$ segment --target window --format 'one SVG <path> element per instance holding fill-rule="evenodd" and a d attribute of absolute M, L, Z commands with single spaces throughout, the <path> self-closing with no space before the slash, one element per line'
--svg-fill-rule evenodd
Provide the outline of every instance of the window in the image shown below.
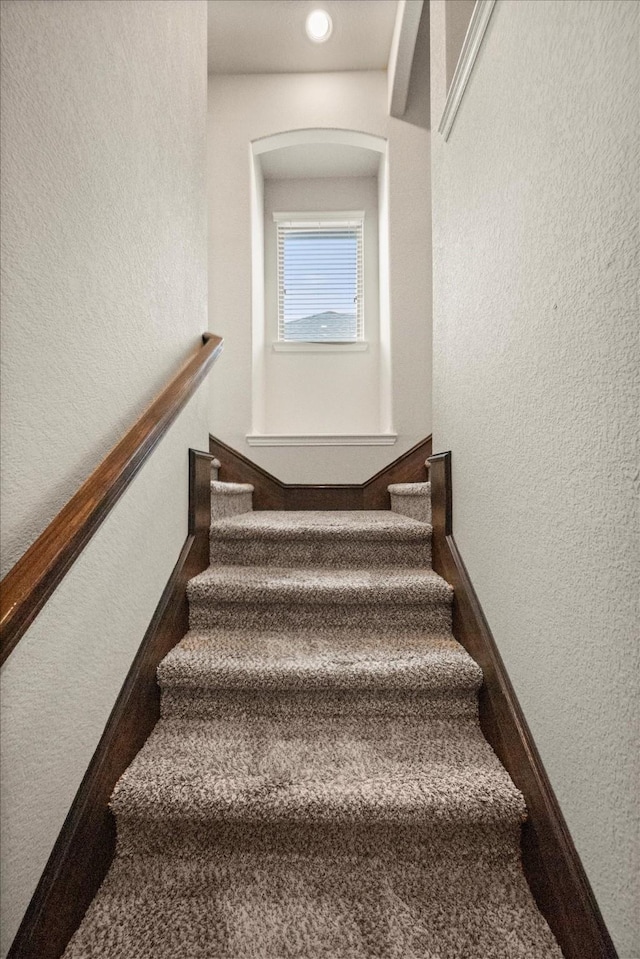
<path fill-rule="evenodd" d="M 273 214 L 277 227 L 278 317 L 278 340 L 282 342 L 321 342 L 344 343 L 364 340 L 363 289 L 363 234 L 364 212 L 325 214 Z"/>

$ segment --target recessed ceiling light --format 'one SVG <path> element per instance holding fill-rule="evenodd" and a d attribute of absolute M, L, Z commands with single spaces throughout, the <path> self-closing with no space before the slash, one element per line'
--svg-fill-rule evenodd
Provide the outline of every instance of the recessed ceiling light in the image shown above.
<path fill-rule="evenodd" d="M 329 39 L 332 31 L 332 22 L 331 18 L 327 12 L 321 9 L 318 9 L 311 12 L 308 16 L 306 22 L 306 30 L 307 34 L 312 41 L 319 43 L 324 42 Z"/>

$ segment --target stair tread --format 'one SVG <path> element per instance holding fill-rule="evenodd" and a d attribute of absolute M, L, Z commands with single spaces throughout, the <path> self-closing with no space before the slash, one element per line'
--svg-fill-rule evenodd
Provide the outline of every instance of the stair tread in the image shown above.
<path fill-rule="evenodd" d="M 428 482 L 402 483 L 391 484 L 387 487 L 388 491 L 391 495 L 413 497 L 418 496 L 423 497 L 430 496 L 431 492 L 431 484 Z"/>
<path fill-rule="evenodd" d="M 217 480 L 211 480 L 210 485 L 211 493 L 216 496 L 235 495 L 254 492 L 254 486 L 249 483 L 225 482 Z"/>
<path fill-rule="evenodd" d="M 425 542 L 431 539 L 431 527 L 427 524 L 387 510 L 351 511 L 278 511 L 266 510 L 246 513 L 218 520 L 211 524 L 211 538 L 240 539 L 258 537 L 283 541 L 308 537 L 320 540 L 332 539 L 362 541 L 379 540 L 409 542 Z"/>
<path fill-rule="evenodd" d="M 303 721 L 235 718 L 161 720 L 118 784 L 111 799 L 114 813 L 134 818 L 241 821 L 359 821 L 430 822 L 435 824 L 517 822 L 525 818 L 524 800 L 474 722 L 423 721 L 397 717 L 385 723 L 361 717 L 304 717 Z"/>
<path fill-rule="evenodd" d="M 471 835 L 457 831 L 443 842 L 434 831 L 412 827 L 401 836 L 384 826 L 359 835 L 351 825 L 338 836 L 315 826 L 299 836 L 294 829 L 280 830 L 275 841 L 263 826 L 251 832 L 243 823 L 238 829 L 229 826 L 215 839 L 216 856 L 208 856 L 197 840 L 189 857 L 172 857 L 162 840 L 153 855 L 117 856 L 81 927 L 74 937 L 64 959 L 107 956 L 111 959 L 285 959 L 433 959 L 437 957 L 464 959 L 563 959 L 530 894 L 511 834 L 477 829 Z"/>
<path fill-rule="evenodd" d="M 373 688 L 438 690 L 442 692 L 479 689 L 482 678 L 481 670 L 468 654 L 449 634 L 414 633 L 405 635 L 345 634 L 321 638 L 317 634 L 289 631 L 202 631 L 193 630 L 164 658 L 157 671 L 161 688 L 201 689 L 206 688 L 302 689 L 315 688 L 360 689 Z"/>
<path fill-rule="evenodd" d="M 316 604 L 320 603 L 386 605 L 396 602 L 409 603 L 436 603 L 451 604 L 453 597 L 452 587 L 431 569 L 397 568 L 392 567 L 336 569 L 317 567 L 308 568 L 239 566 L 217 566 L 213 565 L 189 581 L 188 594 L 191 601 L 208 600 L 231 602 L 279 602 Z"/>

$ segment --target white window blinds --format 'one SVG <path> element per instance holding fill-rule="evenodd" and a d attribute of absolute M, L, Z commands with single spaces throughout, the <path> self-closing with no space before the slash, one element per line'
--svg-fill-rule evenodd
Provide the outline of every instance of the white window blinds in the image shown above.
<path fill-rule="evenodd" d="M 364 339 L 363 294 L 363 214 L 334 214 L 331 219 L 314 219 L 308 214 L 298 219 L 289 214 L 275 214 L 277 229 L 278 285 L 278 340 L 284 341 L 329 342 L 351 342 Z"/>

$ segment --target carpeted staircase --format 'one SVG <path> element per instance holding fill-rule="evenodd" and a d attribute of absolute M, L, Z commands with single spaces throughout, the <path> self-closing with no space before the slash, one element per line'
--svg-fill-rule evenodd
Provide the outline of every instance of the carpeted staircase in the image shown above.
<path fill-rule="evenodd" d="M 529 892 L 520 864 L 519 833 L 526 812 L 523 799 L 480 732 L 476 711 L 481 671 L 451 635 L 452 588 L 431 570 L 428 485 L 392 489 L 394 512 L 251 512 L 251 487 L 212 484 L 211 566 L 189 583 L 190 632 L 159 666 L 163 719 L 116 787 L 111 803 L 118 825 L 118 848 L 111 870 L 66 952 L 65 959 L 405 959 L 556 959 L 562 955 Z"/>

